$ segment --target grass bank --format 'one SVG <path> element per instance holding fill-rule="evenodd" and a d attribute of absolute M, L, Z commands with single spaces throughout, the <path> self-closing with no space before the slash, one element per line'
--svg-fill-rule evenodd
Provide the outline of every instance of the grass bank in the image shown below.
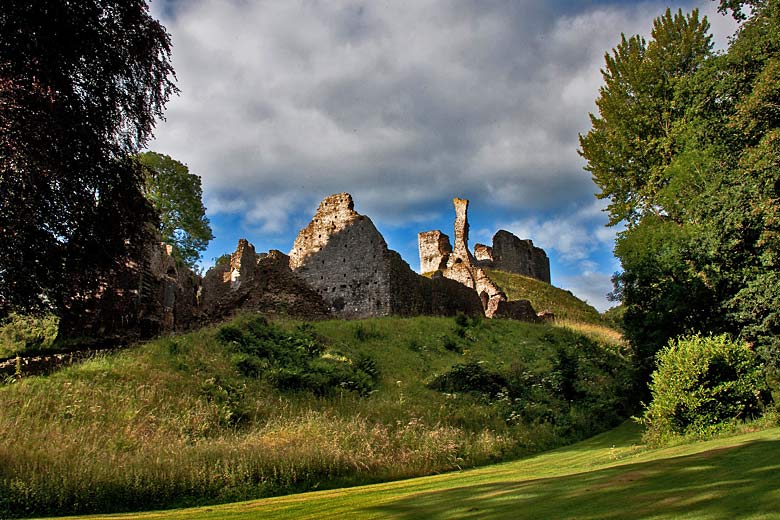
<path fill-rule="evenodd" d="M 473 470 L 362 487 L 310 493 L 213 507 L 144 514 L 95 518 L 135 518 L 147 520 L 202 519 L 230 519 L 417 518 L 440 519 L 460 518 L 567 519 L 594 520 L 632 518 L 640 519 L 759 520 L 780 518 L 777 506 L 780 501 L 780 427 L 661 449 L 650 449 L 640 444 L 641 432 L 636 425 L 628 423 L 614 430 L 577 444 L 521 460 Z"/>
<path fill-rule="evenodd" d="M 248 316 L 235 321 L 227 334 L 213 327 L 179 337 L 164 338 L 112 355 L 106 355 L 46 376 L 24 378 L 0 387 L 0 517 L 122 511 L 218 503 L 311 490 L 400 479 L 488 464 L 570 443 L 607 428 L 628 412 L 629 360 L 620 346 L 598 343 L 572 330 L 510 321 L 439 318 L 383 318 L 355 322 L 325 321 L 306 326 L 289 320 L 265 328 Z"/>
<path fill-rule="evenodd" d="M 485 270 L 492 281 L 497 284 L 510 300 L 526 299 L 530 301 L 536 312 L 547 311 L 554 313 L 556 318 L 572 322 L 581 322 L 600 325 L 605 325 L 598 311 L 590 305 L 574 296 L 570 291 L 564 290 L 538 280 L 517 274 L 494 270 Z"/>

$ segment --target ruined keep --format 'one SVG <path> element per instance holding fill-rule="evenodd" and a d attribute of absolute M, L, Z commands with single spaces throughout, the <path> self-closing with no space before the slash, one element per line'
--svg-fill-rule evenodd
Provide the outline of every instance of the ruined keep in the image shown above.
<path fill-rule="evenodd" d="M 508 301 L 506 296 L 487 274 L 483 268 L 497 269 L 528 276 L 550 283 L 549 261 L 543 249 L 534 247 L 530 240 L 521 240 L 507 231 L 501 230 L 495 234 L 493 247 L 477 244 L 473 255 L 468 248 L 468 200 L 457 198 L 453 200 L 456 216 L 454 224 L 455 243 L 451 245 L 448 236 L 437 230 L 419 233 L 418 242 L 421 272 L 434 273 L 434 277 L 443 277 L 454 280 L 478 294 L 487 317 L 505 317 L 527 321 L 538 321 L 537 316 L 528 300 Z"/>
<path fill-rule="evenodd" d="M 458 311 L 473 314 L 480 313 L 481 303 L 473 295 L 447 280 L 431 280 L 417 275 L 395 251 L 389 250 L 384 239 L 369 218 L 356 212 L 351 194 L 341 193 L 324 198 L 308 226 L 300 231 L 290 253 L 290 268 L 320 295 L 334 316 L 349 318 L 392 315 L 453 314 Z"/>

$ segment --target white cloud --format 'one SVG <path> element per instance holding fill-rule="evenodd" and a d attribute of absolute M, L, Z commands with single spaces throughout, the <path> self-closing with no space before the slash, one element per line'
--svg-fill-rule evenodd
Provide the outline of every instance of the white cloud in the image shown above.
<path fill-rule="evenodd" d="M 553 250 L 557 252 L 561 261 L 572 264 L 578 263 L 589 258 L 596 250 L 602 250 L 613 243 L 617 230 L 613 228 L 606 228 L 607 216 L 602 210 L 605 206 L 604 201 L 595 200 L 590 203 L 570 212 L 559 214 L 546 219 L 538 216 L 533 216 L 506 223 L 499 222 L 498 227 L 509 231 L 521 238 L 531 238 L 536 245 L 546 250 Z"/>

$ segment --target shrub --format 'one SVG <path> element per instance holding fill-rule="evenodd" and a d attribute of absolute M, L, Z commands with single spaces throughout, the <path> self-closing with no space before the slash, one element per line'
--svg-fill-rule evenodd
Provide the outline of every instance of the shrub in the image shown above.
<path fill-rule="evenodd" d="M 0 357 L 4 357 L 24 353 L 33 353 L 51 348 L 57 336 L 58 318 L 52 315 L 34 316 L 11 313 L 5 320 L 0 320 Z"/>
<path fill-rule="evenodd" d="M 369 395 L 378 382 L 378 369 L 375 362 L 367 356 L 361 356 L 352 364 L 349 359 L 322 358 L 325 347 L 310 324 L 303 324 L 292 331 L 286 331 L 261 316 L 254 316 L 221 327 L 217 332 L 217 339 L 222 343 L 233 348 L 236 353 L 235 359 L 236 367 L 243 376 L 254 378 L 264 378 L 278 389 L 286 391 L 308 391 L 320 396 L 326 395 L 340 389 L 352 390 L 361 395 Z"/>
<path fill-rule="evenodd" d="M 465 364 L 455 364 L 450 371 L 435 378 L 428 386 L 432 389 L 444 392 L 472 392 L 484 394 L 493 397 L 503 390 L 507 385 L 507 381 L 501 374 L 487 370 L 478 361 Z"/>
<path fill-rule="evenodd" d="M 647 440 L 658 442 L 671 436 L 685 434 L 704 435 L 716 431 L 723 422 L 753 418 L 761 413 L 763 400 L 767 394 L 763 370 L 757 356 L 746 344 L 732 340 L 729 335 L 709 336 L 694 335 L 670 341 L 657 355 L 658 368 L 652 375 L 650 387 L 652 399 L 643 416 L 643 421 L 648 428 Z"/>

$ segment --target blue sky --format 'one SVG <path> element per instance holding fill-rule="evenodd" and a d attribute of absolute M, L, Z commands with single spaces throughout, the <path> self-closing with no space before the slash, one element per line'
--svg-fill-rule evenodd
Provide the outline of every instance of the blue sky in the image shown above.
<path fill-rule="evenodd" d="M 152 0 L 151 9 L 171 33 L 180 96 L 172 100 L 149 148 L 176 158 L 202 177 L 205 204 L 216 237 L 204 255 L 203 267 L 211 265 L 215 257 L 234 250 L 239 238 L 248 238 L 260 252 L 275 248 L 288 253 L 298 231 L 307 224 L 323 196 L 344 191 L 353 194 L 357 211 L 370 217 L 393 249 L 418 271 L 417 233 L 436 228 L 452 236 L 452 197 L 470 198 L 471 244 L 489 243 L 497 229 L 506 229 L 545 248 L 550 258 L 553 285 L 565 288 L 602 310 L 609 307 L 610 276 L 620 268 L 612 253 L 616 228 L 605 228 L 604 203 L 593 197 L 597 190 L 577 153 L 578 135 L 589 130 L 588 112 L 594 112 L 604 54 L 617 44 L 621 33 L 648 35 L 653 19 L 667 8 L 698 9 L 710 19 L 717 47 L 722 47 L 735 28 L 731 19 L 717 14 L 714 2 L 704 0 L 683 2 L 427 0 L 368 1 L 364 0 Z"/>

